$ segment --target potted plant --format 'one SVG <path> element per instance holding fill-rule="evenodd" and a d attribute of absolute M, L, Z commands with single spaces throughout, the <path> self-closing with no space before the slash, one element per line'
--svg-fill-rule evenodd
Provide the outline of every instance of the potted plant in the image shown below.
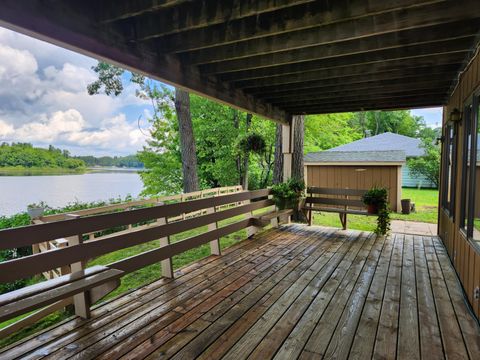
<path fill-rule="evenodd" d="M 27 212 L 31 219 L 32 218 L 33 219 L 38 218 L 42 216 L 46 207 L 45 203 L 42 201 L 39 203 L 33 203 L 28 205 L 27 208 Z"/>
<path fill-rule="evenodd" d="M 379 235 L 386 235 L 390 229 L 390 213 L 388 203 L 388 192 L 386 188 L 374 187 L 365 193 L 362 197 L 364 204 L 367 205 L 367 210 L 369 214 L 378 214 L 377 222 L 377 226 L 374 232 Z"/>
<path fill-rule="evenodd" d="M 301 181 L 291 178 L 287 182 L 274 185 L 271 189 L 273 197 L 275 204 L 279 210 L 288 209 L 294 209 L 298 207 L 299 198 L 300 199 L 305 188 L 305 184 Z"/>
<path fill-rule="evenodd" d="M 363 203 L 367 206 L 367 210 L 369 214 L 378 214 L 380 209 L 382 209 L 387 202 L 388 198 L 388 191 L 384 188 L 374 187 L 366 192 L 362 197 Z"/>

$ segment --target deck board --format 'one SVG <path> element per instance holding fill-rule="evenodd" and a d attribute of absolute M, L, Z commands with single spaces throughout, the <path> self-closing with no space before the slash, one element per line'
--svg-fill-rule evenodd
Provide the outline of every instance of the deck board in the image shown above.
<path fill-rule="evenodd" d="M 0 359 L 194 359 L 288 359 L 353 358 L 357 359 L 446 358 L 474 359 L 480 351 L 480 331 L 464 301 L 464 296 L 444 248 L 438 238 L 393 234 L 385 238 L 369 233 L 299 225 L 289 225 L 246 240 L 228 250 L 220 257 L 209 257 L 177 271 L 175 280 L 162 279 L 97 306 L 89 320 L 70 319 L 10 347 L 0 350 Z"/>

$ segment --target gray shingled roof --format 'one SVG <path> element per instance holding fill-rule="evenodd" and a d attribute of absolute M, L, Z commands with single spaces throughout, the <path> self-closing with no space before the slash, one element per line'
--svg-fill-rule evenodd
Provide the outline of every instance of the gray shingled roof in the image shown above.
<path fill-rule="evenodd" d="M 398 150 L 404 151 L 407 157 L 416 157 L 424 155 L 424 150 L 420 147 L 421 143 L 420 139 L 413 138 L 389 132 L 361 139 L 345 145 L 340 146 L 327 150 L 328 152 L 341 151 L 375 151 Z"/>
<path fill-rule="evenodd" d="M 366 162 L 390 162 L 397 163 L 406 161 L 406 156 L 404 151 L 394 151 L 326 151 L 309 153 L 304 156 L 304 160 L 306 163 L 313 162 L 329 162 L 333 163 L 350 162 L 348 163 L 355 162 L 361 163 Z"/>

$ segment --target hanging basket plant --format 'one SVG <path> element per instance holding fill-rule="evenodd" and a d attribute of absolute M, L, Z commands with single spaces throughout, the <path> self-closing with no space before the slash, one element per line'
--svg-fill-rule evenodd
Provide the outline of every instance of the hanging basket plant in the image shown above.
<path fill-rule="evenodd" d="M 253 133 L 244 137 L 239 141 L 239 145 L 238 146 L 240 151 L 245 154 L 250 153 L 263 154 L 261 153 L 265 152 L 266 147 L 266 143 L 264 139 L 261 135 L 254 133 Z"/>

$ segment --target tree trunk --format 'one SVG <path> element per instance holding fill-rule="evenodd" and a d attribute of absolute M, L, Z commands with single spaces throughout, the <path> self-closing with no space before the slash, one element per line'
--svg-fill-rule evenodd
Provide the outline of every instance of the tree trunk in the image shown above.
<path fill-rule="evenodd" d="M 293 118 L 293 129 L 294 133 L 293 140 L 293 146 L 292 169 L 292 178 L 302 181 L 304 181 L 304 124 L 305 115 L 294 115 Z"/>
<path fill-rule="evenodd" d="M 242 185 L 243 181 L 242 161 L 241 156 L 239 152 L 236 159 L 236 165 L 239 183 L 238 181 L 238 184 Z M 234 113 L 233 114 L 233 121 L 237 136 L 239 136 L 240 135 L 239 130 L 239 117 L 238 110 L 234 109 L 233 108 Z"/>
<path fill-rule="evenodd" d="M 249 153 L 245 153 L 247 154 L 244 154 L 243 165 L 243 179 L 242 186 L 244 190 L 248 190 L 248 180 L 249 160 Z M 247 113 L 246 120 L 246 134 L 248 135 L 251 124 L 251 121 L 253 116 L 251 113 Z"/>
<path fill-rule="evenodd" d="M 278 184 L 283 182 L 283 163 L 282 140 L 282 125 L 277 123 L 276 128 L 275 148 L 274 157 L 274 165 L 273 180 L 273 184 Z"/>
<path fill-rule="evenodd" d="M 185 193 L 199 190 L 199 185 L 197 173 L 197 161 L 195 141 L 193 132 L 193 128 L 190 111 L 190 102 L 189 93 L 180 89 L 175 89 L 175 105 L 179 129 L 180 144 L 182 161 L 183 181 L 183 187 Z"/>

